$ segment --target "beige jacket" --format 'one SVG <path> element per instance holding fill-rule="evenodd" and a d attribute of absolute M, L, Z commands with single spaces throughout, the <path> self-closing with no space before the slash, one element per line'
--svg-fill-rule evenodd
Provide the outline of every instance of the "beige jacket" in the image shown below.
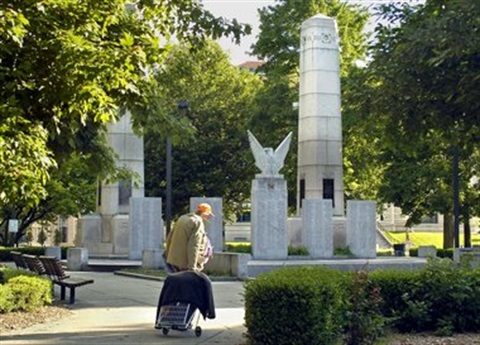
<path fill-rule="evenodd" d="M 202 271 L 204 264 L 204 255 L 206 243 L 206 234 L 203 219 L 194 213 L 190 213 L 182 216 L 177 220 L 172 230 L 167 238 L 166 244 L 165 255 L 167 263 L 175 266 L 182 270 L 195 270 Z"/>

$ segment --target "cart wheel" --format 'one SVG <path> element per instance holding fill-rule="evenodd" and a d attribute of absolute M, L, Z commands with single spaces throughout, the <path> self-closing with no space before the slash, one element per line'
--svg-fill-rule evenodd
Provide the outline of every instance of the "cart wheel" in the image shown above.
<path fill-rule="evenodd" d="M 195 329 L 195 335 L 198 337 L 200 337 L 202 333 L 202 330 L 200 326 L 197 326 Z"/>
<path fill-rule="evenodd" d="M 162 328 L 162 331 L 163 335 L 168 335 L 169 331 L 169 329 L 167 328 Z"/>

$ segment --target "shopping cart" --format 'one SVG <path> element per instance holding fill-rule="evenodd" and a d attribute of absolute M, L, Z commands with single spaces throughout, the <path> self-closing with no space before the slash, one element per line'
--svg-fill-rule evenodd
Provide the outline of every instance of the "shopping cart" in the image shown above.
<path fill-rule="evenodd" d="M 168 335 L 170 330 L 182 331 L 186 331 L 194 328 L 195 335 L 198 337 L 202 334 L 202 329 L 198 325 L 201 314 L 205 318 L 215 318 L 215 313 L 211 283 L 208 277 L 204 274 L 191 271 L 186 271 L 172 274 L 167 277 L 161 292 L 157 310 L 157 315 L 155 324 L 155 328 L 161 330 L 164 335 Z"/>
<path fill-rule="evenodd" d="M 175 304 L 165 305 L 161 307 L 158 319 L 155 327 L 162 330 L 163 335 L 168 335 L 170 329 L 181 331 L 185 331 L 193 328 L 193 322 L 195 318 L 195 334 L 198 338 L 202 333 L 202 329 L 198 324 L 200 316 L 198 309 L 189 303 L 182 303 L 178 302 Z"/>

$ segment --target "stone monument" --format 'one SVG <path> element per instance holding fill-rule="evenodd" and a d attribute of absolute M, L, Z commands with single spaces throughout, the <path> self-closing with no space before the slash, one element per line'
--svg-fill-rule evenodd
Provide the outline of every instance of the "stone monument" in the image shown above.
<path fill-rule="evenodd" d="M 304 21 L 301 27 L 300 58 L 299 122 L 298 135 L 297 209 L 300 214 L 303 199 L 332 199 L 334 216 L 344 216 L 343 168 L 342 155 L 342 136 L 340 86 L 339 45 L 339 38 L 335 20 L 324 15 L 318 14 Z"/>
<path fill-rule="evenodd" d="M 288 255 L 287 236 L 287 187 L 285 179 L 279 174 L 279 170 L 283 167 L 284 161 L 291 141 L 292 133 L 289 133 L 275 151 L 271 148 L 263 148 L 251 132 L 248 131 L 250 146 L 254 156 L 256 165 L 261 171 L 252 182 L 251 205 L 251 231 L 252 253 L 254 259 L 286 259 Z"/>
<path fill-rule="evenodd" d="M 99 186 L 97 200 L 97 213 L 89 215 L 83 215 L 79 220 L 75 245 L 87 248 L 90 256 L 103 256 L 116 255 L 125 256 L 129 254 L 130 223 L 129 219 L 130 205 L 130 198 L 144 198 L 144 169 L 143 138 L 136 135 L 133 131 L 131 123 L 131 115 L 128 111 L 116 122 L 108 125 L 106 137 L 107 142 L 117 155 L 116 165 L 130 170 L 140 177 L 139 181 L 135 184 L 130 180 L 115 181 L 111 183 L 102 182 Z"/>

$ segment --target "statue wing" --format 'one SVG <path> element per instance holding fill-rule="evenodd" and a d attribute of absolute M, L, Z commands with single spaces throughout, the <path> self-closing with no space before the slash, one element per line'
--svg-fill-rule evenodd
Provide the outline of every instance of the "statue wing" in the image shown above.
<path fill-rule="evenodd" d="M 267 167 L 267 161 L 265 151 L 264 149 L 255 137 L 250 131 L 247 131 L 250 145 L 255 161 L 255 165 L 263 172 Z"/>
<path fill-rule="evenodd" d="M 275 151 L 274 154 L 275 161 L 276 165 L 276 169 L 277 173 L 284 165 L 284 161 L 289 149 L 290 144 L 292 136 L 292 132 L 290 132 L 287 136 L 280 144 Z"/>

